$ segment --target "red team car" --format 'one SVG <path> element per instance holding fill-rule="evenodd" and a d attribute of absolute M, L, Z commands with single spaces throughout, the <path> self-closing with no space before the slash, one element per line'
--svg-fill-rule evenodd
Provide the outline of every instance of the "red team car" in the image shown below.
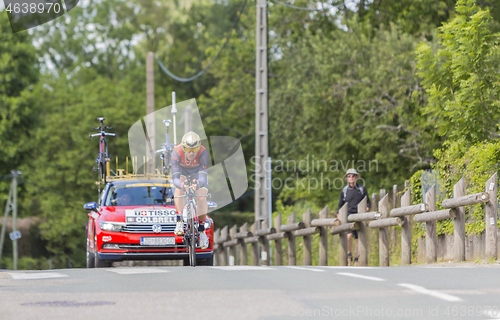
<path fill-rule="evenodd" d="M 100 196 L 99 203 L 92 202 L 85 205 L 85 209 L 89 211 L 89 218 L 87 224 L 87 243 L 86 262 L 88 268 L 110 267 L 114 261 L 133 260 L 183 260 L 185 265 L 189 265 L 187 249 L 183 242 L 183 237 L 174 235 L 174 230 L 176 223 L 176 213 L 174 203 L 174 186 L 165 180 L 148 178 L 148 176 L 139 177 L 131 175 L 117 176 L 107 183 Z M 206 250 L 196 249 L 196 265 L 213 265 L 213 220 L 208 216 L 204 226 L 209 240 L 209 246 Z"/>

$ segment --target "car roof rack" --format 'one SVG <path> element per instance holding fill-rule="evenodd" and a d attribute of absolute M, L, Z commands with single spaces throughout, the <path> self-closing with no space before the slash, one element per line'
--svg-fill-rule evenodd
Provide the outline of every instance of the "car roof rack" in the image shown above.
<path fill-rule="evenodd" d="M 133 171 L 129 172 L 129 159 L 130 158 L 126 157 L 126 162 L 125 169 L 120 169 L 119 164 L 118 157 L 116 157 L 116 164 L 115 171 L 111 170 L 110 161 L 106 162 L 107 180 L 109 182 L 115 181 L 130 180 L 156 180 L 171 181 L 171 176 L 165 174 L 161 172 L 161 169 L 157 168 L 154 173 L 145 172 L 141 173 L 134 172 L 134 166 L 132 166 L 132 170 Z M 131 159 L 133 163 L 137 163 L 137 157 Z M 104 183 L 104 181 L 97 181 L 96 184 Z M 147 170 L 147 166 L 144 166 L 144 169 Z"/>

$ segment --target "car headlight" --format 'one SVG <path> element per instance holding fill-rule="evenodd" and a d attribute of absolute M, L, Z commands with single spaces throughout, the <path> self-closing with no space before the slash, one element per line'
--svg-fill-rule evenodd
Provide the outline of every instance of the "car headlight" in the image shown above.
<path fill-rule="evenodd" d="M 120 249 L 119 245 L 117 244 L 115 244 L 107 243 L 103 245 L 103 249 Z"/>
<path fill-rule="evenodd" d="M 115 222 L 101 221 L 100 224 L 100 228 L 105 231 L 120 232 L 124 224 Z"/>

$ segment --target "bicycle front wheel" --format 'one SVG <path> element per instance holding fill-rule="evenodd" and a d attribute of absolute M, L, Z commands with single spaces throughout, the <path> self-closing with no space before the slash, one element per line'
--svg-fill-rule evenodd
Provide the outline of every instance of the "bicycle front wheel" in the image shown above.
<path fill-rule="evenodd" d="M 190 224 L 189 229 L 190 235 L 189 256 L 190 266 L 194 267 L 195 266 L 196 266 L 196 232 L 195 228 L 194 211 L 194 207 L 191 203 L 189 206 L 188 204 L 188 213 Z"/>

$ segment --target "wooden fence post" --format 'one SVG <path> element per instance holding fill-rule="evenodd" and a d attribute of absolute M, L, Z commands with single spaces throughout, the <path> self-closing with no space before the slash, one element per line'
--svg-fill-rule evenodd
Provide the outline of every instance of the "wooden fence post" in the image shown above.
<path fill-rule="evenodd" d="M 411 264 L 411 215 L 406 215 L 401 217 L 403 221 L 403 225 L 401 227 L 401 255 L 402 253 L 401 260 L 401 265 L 406 265 Z M 401 207 L 411 206 L 411 191 L 409 188 L 404 194 L 401 199 Z M 408 183 L 405 181 L 405 188 Z"/>
<path fill-rule="evenodd" d="M 388 193 L 384 190 L 386 189 L 380 189 L 380 198 L 379 203 L 381 199 L 382 201 L 382 198 Z M 373 205 L 377 208 L 377 204 L 375 201 L 375 200 L 373 201 Z M 374 199 L 377 197 L 377 195 L 375 192 L 373 195 L 373 199 Z M 389 198 L 387 198 L 387 204 L 389 204 Z M 377 209 L 376 209 L 372 210 L 369 211 L 377 211 Z M 387 206 L 387 209 L 389 209 L 389 206 Z"/>
<path fill-rule="evenodd" d="M 248 264 L 248 260 L 247 255 L 248 255 L 247 250 L 247 244 L 242 240 L 244 239 L 240 239 L 240 263 L 238 264 L 242 265 L 246 265 Z M 240 227 L 240 233 L 244 232 L 248 232 L 248 229 L 247 222 Z"/>
<path fill-rule="evenodd" d="M 426 259 L 427 263 L 433 263 L 437 261 L 436 240 L 437 242 L 436 235 L 436 221 L 430 221 L 426 223 Z M 436 185 L 433 185 L 426 193 L 425 198 L 425 202 L 429 208 L 429 212 L 433 212 L 436 211 Z"/>
<path fill-rule="evenodd" d="M 269 254 L 269 242 L 265 236 L 261 236 L 260 238 L 261 244 L 262 242 L 261 261 L 261 265 L 268 266 L 269 264 L 270 257 L 268 256 Z M 263 222 L 262 220 L 262 229 L 267 229 L 268 227 L 268 220 L 264 220 Z"/>
<path fill-rule="evenodd" d="M 460 262 L 465 260 L 465 207 L 464 206 L 456 208 L 456 215 L 454 219 L 454 262 Z M 455 198 L 460 197 L 465 195 L 464 176 L 453 186 L 453 197 Z"/>
<path fill-rule="evenodd" d="M 282 252 L 282 240 L 280 239 L 276 239 L 275 242 L 275 265 L 280 267 L 283 263 Z M 277 215 L 277 216 L 274 220 L 274 225 L 277 233 L 281 232 L 280 231 L 281 225 L 281 213 Z"/>
<path fill-rule="evenodd" d="M 303 236 L 303 266 L 312 265 L 312 252 L 311 254 L 312 246 L 312 236 Z M 311 227 L 311 212 L 309 208 L 303 215 L 303 221 L 306 229 L 307 228 Z"/>
<path fill-rule="evenodd" d="M 391 253 L 393 254 L 397 245 L 397 238 L 396 231 L 396 227 L 391 227 Z M 393 185 L 393 190 L 392 209 L 397 208 L 397 185 Z"/>
<path fill-rule="evenodd" d="M 347 232 L 343 232 L 339 234 L 339 265 L 342 266 L 347 266 Z M 338 213 L 338 218 L 341 222 L 341 224 L 347 224 L 348 222 L 347 218 L 348 208 L 348 203 L 345 203 L 341 208 Z"/>
<path fill-rule="evenodd" d="M 374 212 L 378 212 L 378 204 L 379 200 L 383 198 L 382 194 L 381 192 L 380 194 L 380 198 L 379 195 L 376 193 L 372 193 L 371 204 L 371 206 L 370 211 Z M 371 251 L 371 247 L 369 237 L 368 239 L 368 246 L 369 254 Z M 374 231 L 377 235 L 377 239 L 378 237 L 378 229 L 376 229 Z M 380 192 L 383 190 L 385 191 L 384 189 L 381 189 Z"/>
<path fill-rule="evenodd" d="M 383 228 L 379 228 L 379 266 L 389 266 L 389 239 L 388 241 L 389 231 L 387 226 Z M 385 194 L 378 204 L 379 210 L 381 214 L 381 219 L 388 218 L 389 214 L 388 201 L 388 194 Z"/>
<path fill-rule="evenodd" d="M 321 227 L 321 230 L 319 238 L 319 266 L 327 266 L 328 264 L 328 259 L 327 255 L 328 251 L 328 228 L 326 227 Z M 327 219 L 328 217 L 328 206 L 326 206 L 320 211 L 319 215 L 319 219 Z"/>
<path fill-rule="evenodd" d="M 229 249 L 229 256 L 228 265 L 232 266 L 237 265 L 237 246 L 231 246 Z M 232 241 L 233 240 L 235 239 L 235 235 L 237 231 L 237 226 L 236 224 L 229 230 L 229 234 Z"/>
<path fill-rule="evenodd" d="M 227 247 L 226 249 L 223 245 L 223 243 L 221 243 L 220 246 L 222 252 L 221 257 L 221 265 L 223 266 L 227 266 L 228 264 L 228 260 Z M 221 230 L 221 238 L 224 239 L 225 242 L 228 236 L 228 228 L 226 224 Z"/>
<path fill-rule="evenodd" d="M 486 257 L 490 258 L 497 259 L 497 241 L 498 243 L 497 234 L 498 230 L 497 225 L 497 209 L 498 205 L 497 194 L 498 190 L 497 183 L 497 172 L 486 182 L 485 191 L 490 195 L 489 200 L 486 204 L 485 209 L 485 224 L 486 228 L 485 233 L 485 249 Z"/>
<path fill-rule="evenodd" d="M 251 254 L 251 261 L 253 266 L 258 266 L 259 264 L 259 250 L 258 252 L 259 247 L 259 243 L 257 242 L 253 242 L 251 245 L 252 249 Z M 257 222 L 254 222 L 251 227 L 251 231 L 254 236 L 257 230 Z"/>
<path fill-rule="evenodd" d="M 373 195 L 371 204 L 373 208 L 370 208 L 370 211 L 378 211 L 379 209 L 379 203 L 387 193 L 385 189 L 381 189 L 379 190 L 379 194 L 378 196 L 375 192 Z M 370 253 L 372 249 L 371 250 L 371 245 L 370 236 L 374 235 L 377 240 L 381 239 L 380 238 L 379 233 L 380 235 L 380 229 L 378 228 L 374 228 L 373 232 L 371 227 L 369 230 L 368 245 L 368 253 Z M 380 263 L 380 240 L 379 242 L 379 265 Z M 369 222 L 368 225 L 369 227 Z"/>
<path fill-rule="evenodd" d="M 288 246 L 288 265 L 293 266 L 297 265 L 296 264 L 296 240 L 294 235 L 290 232 L 289 231 Z M 293 224 L 295 221 L 295 212 L 292 212 L 288 217 L 288 224 Z"/>
<path fill-rule="evenodd" d="M 359 222 L 358 239 L 359 251 L 358 266 L 367 266 L 368 260 L 368 228 L 365 221 Z M 367 198 L 365 197 L 358 205 L 358 209 L 357 213 L 365 213 L 367 205 Z"/>

